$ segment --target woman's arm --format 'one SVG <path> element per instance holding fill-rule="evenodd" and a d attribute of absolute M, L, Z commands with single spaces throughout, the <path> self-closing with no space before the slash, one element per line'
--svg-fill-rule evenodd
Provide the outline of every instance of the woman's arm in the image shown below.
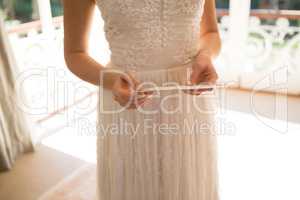
<path fill-rule="evenodd" d="M 95 85 L 99 85 L 100 81 L 100 71 L 104 67 L 88 55 L 88 47 L 89 35 L 91 27 L 92 19 L 94 14 L 95 4 L 94 0 L 64 0 L 64 50 L 65 60 L 68 67 L 72 73 L 73 73 L 81 79 Z M 114 79 L 114 75 L 110 76 L 105 76 L 101 83 L 103 83 L 106 88 L 112 87 Z"/>
<path fill-rule="evenodd" d="M 74 74 L 83 80 L 96 85 L 102 84 L 103 87 L 111 90 L 115 100 L 122 106 L 132 109 L 143 104 L 150 94 L 145 93 L 145 96 L 136 100 L 131 97 L 137 94 L 131 91 L 136 89 L 138 82 L 135 78 L 125 73 L 120 73 L 108 70 L 104 73 L 103 77 L 100 77 L 101 70 L 104 70 L 104 67 L 89 56 L 88 51 L 88 45 L 90 29 L 95 7 L 95 3 L 94 0 L 64 0 L 64 48 L 65 60 L 68 67 Z M 99 79 L 103 78 L 103 80 Z"/>
<path fill-rule="evenodd" d="M 191 84 L 200 84 L 198 83 L 207 84 L 215 84 L 218 77 L 217 73 L 213 65 L 212 59 L 218 57 L 221 47 L 221 42 L 218 29 L 216 15 L 215 0 L 206 0 L 203 14 L 200 26 L 201 31 L 200 32 L 200 50 L 193 64 L 192 69 L 192 73 L 190 79 Z M 195 95 L 199 95 L 203 92 L 208 90 L 205 89 L 195 89 L 197 90 L 186 91 L 189 93 Z"/>
<path fill-rule="evenodd" d="M 206 0 L 204 7 L 204 10 L 200 26 L 200 46 L 201 52 L 199 53 L 205 53 L 209 54 L 212 58 L 216 58 L 219 54 L 221 47 L 221 41 L 218 29 L 216 13 L 215 0 Z"/>

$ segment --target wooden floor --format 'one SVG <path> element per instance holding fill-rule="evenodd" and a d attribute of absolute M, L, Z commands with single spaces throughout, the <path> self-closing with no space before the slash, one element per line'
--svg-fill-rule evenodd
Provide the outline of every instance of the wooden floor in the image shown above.
<path fill-rule="evenodd" d="M 9 172 L 0 173 L 0 200 L 37 200 L 40 195 L 41 195 L 64 178 L 70 174 L 75 170 L 86 164 L 85 162 L 45 146 L 41 145 L 37 149 L 35 153 L 30 153 L 23 156 L 18 159 L 13 169 Z"/>

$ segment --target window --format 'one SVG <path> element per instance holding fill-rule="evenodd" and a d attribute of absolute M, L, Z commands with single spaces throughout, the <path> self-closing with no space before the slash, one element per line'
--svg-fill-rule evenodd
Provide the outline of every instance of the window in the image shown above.
<path fill-rule="evenodd" d="M 59 16 L 63 15 L 63 10 L 61 2 L 61 0 L 52 0 L 50 1 L 51 5 L 51 8 L 53 17 Z"/>

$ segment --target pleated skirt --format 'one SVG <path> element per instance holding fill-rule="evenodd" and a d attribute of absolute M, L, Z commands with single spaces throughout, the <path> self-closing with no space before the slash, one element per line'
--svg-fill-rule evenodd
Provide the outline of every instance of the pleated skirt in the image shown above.
<path fill-rule="evenodd" d="M 153 96 L 138 110 L 127 110 L 114 101 L 111 91 L 104 89 L 100 86 L 99 91 L 97 130 L 97 193 L 98 200 L 218 200 L 217 141 L 216 143 L 217 130 L 215 120 L 216 107 L 215 103 L 215 94 L 211 93 L 195 96 L 187 94 L 179 90 L 161 91 L 154 92 Z M 148 86 L 162 86 L 186 83 L 191 72 L 191 63 L 164 69 L 134 71 L 133 75 Z M 114 67 L 112 63 L 108 63 L 106 67 Z"/>

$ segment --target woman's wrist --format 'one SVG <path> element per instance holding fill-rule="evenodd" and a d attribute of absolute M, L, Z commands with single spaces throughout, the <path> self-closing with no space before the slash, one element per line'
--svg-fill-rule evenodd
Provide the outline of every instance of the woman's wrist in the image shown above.
<path fill-rule="evenodd" d="M 115 70 L 107 69 L 108 68 L 103 68 L 102 70 L 101 68 L 100 85 L 104 86 L 103 87 L 103 88 L 111 90 L 112 89 L 115 82 L 120 76 L 120 72 L 116 72 Z"/>
<path fill-rule="evenodd" d="M 213 56 L 212 52 L 208 49 L 200 49 L 197 55 L 197 57 L 201 57 L 205 56 L 210 58 L 211 60 L 213 57 Z"/>

